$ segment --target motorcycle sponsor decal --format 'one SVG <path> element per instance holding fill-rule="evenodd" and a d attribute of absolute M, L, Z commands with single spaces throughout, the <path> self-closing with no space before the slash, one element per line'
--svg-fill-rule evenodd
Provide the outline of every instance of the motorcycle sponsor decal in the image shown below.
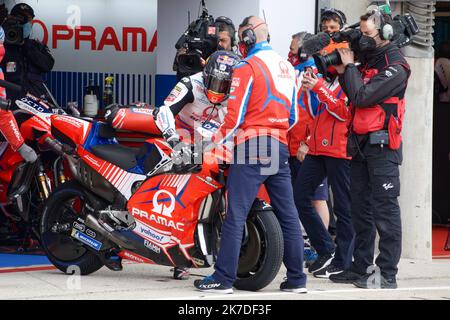
<path fill-rule="evenodd" d="M 205 180 L 204 178 L 200 176 L 196 176 L 197 178 L 206 184 L 216 189 L 217 188 L 219 188 L 219 186 L 215 185 L 213 182 L 212 178 L 211 177 L 207 177 Z"/>
<path fill-rule="evenodd" d="M 152 109 L 144 108 L 132 108 L 131 111 L 132 113 L 145 115 L 149 115 L 153 116 L 153 111 Z"/>
<path fill-rule="evenodd" d="M 158 214 L 160 214 L 167 217 L 172 218 L 172 212 L 174 211 L 175 207 L 175 197 L 169 192 L 165 190 L 159 190 L 154 194 L 153 199 L 153 203 L 154 207 L 153 207 L 152 211 Z M 158 202 L 159 197 L 162 193 L 162 195 L 166 195 L 169 197 L 164 199 L 160 201 L 162 202 Z M 165 202 L 170 199 L 170 204 L 166 207 Z"/>
<path fill-rule="evenodd" d="M 94 166 L 98 169 L 99 169 L 101 165 L 100 164 L 96 159 L 94 159 L 88 155 L 87 154 L 84 158 L 84 160 L 88 160 L 86 161 L 88 162 L 93 166 Z"/>
<path fill-rule="evenodd" d="M 96 237 L 96 233 L 93 231 L 89 229 L 86 229 L 86 234 L 91 237 L 95 239 Z"/>
<path fill-rule="evenodd" d="M 119 257 L 120 256 L 124 259 L 134 261 L 138 263 L 146 263 L 153 264 L 154 262 L 148 259 L 133 253 L 128 251 L 123 251 L 119 253 Z"/>
<path fill-rule="evenodd" d="M 144 236 L 144 238 L 147 238 L 160 244 L 167 244 L 171 242 L 171 238 L 169 233 L 169 235 L 165 235 L 152 229 L 144 224 L 138 221 L 136 223 L 136 227 L 133 231 L 138 233 Z"/>
<path fill-rule="evenodd" d="M 232 87 L 233 87 L 237 88 L 240 87 L 240 83 L 241 79 L 236 77 L 232 79 Z"/>
<path fill-rule="evenodd" d="M 148 240 L 144 240 L 144 243 L 145 247 L 146 247 L 152 251 L 158 254 L 162 253 L 161 252 L 161 248 L 156 245 L 150 241 Z"/>
<path fill-rule="evenodd" d="M 65 122 L 71 125 L 76 127 L 77 128 L 81 128 L 83 127 L 83 123 L 73 118 L 68 117 L 64 116 L 56 116 L 53 120 Z"/>
<path fill-rule="evenodd" d="M 205 265 L 205 261 L 197 258 L 192 258 L 192 260 L 195 264 L 199 266 L 203 266 Z"/>
<path fill-rule="evenodd" d="M 74 228 L 82 232 L 86 231 L 85 230 L 85 226 L 77 222 L 74 222 L 73 225 Z"/>
<path fill-rule="evenodd" d="M 158 224 L 163 226 L 172 228 L 183 232 L 185 224 L 184 223 L 176 222 L 173 220 L 159 215 L 153 214 L 149 214 L 148 212 L 140 210 L 136 208 L 132 208 L 132 214 L 133 216 L 146 219 L 150 221 L 153 221 Z"/>
<path fill-rule="evenodd" d="M 100 251 L 101 247 L 102 247 L 102 243 L 75 229 L 72 229 L 72 237 L 76 239 L 94 249 L 98 251 Z"/>

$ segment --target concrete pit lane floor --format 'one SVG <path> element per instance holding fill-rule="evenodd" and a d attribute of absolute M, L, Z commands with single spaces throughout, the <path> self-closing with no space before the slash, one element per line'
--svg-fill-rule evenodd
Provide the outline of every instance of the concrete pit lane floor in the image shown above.
<path fill-rule="evenodd" d="M 279 291 L 279 286 L 286 274 L 283 266 L 276 279 L 266 288 L 258 292 L 250 292 L 237 290 L 231 295 L 204 293 L 194 290 L 193 281 L 211 273 L 213 269 L 192 270 L 190 279 L 185 281 L 173 280 L 171 268 L 158 266 L 139 264 L 124 264 L 124 271 L 118 272 L 109 271 L 105 267 L 91 275 L 82 277 L 65 275 L 58 270 L 46 270 L 13 272 L 9 273 L 0 273 L 0 300 L 30 299 L 35 300 L 45 299 L 54 300 L 97 300 L 121 299 L 134 300 L 138 299 L 185 300 L 219 299 L 224 300 L 370 300 L 397 300 L 401 299 L 418 300 L 450 300 L 450 260 L 435 260 L 431 262 L 402 260 L 399 269 L 398 284 L 400 289 L 394 290 L 368 289 L 358 289 L 352 285 L 342 284 L 335 284 L 325 279 L 318 279 L 308 274 L 308 295 L 301 294 L 286 293 Z"/>

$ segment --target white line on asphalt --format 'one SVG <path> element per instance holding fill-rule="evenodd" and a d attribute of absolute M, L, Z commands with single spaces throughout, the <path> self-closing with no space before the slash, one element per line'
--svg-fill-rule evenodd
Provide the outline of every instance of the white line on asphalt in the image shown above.
<path fill-rule="evenodd" d="M 387 289 L 358 289 L 336 290 L 320 290 L 308 291 L 308 295 L 321 295 L 347 293 L 370 292 L 382 292 L 391 293 L 398 292 L 429 291 L 450 291 L 450 287 L 419 287 L 415 288 L 409 288 Z M 264 296 L 291 295 L 297 295 L 301 296 L 301 294 L 290 293 L 286 292 L 266 292 L 262 293 L 236 294 L 219 295 L 210 293 L 205 293 L 205 295 L 199 296 L 192 296 L 176 297 L 156 299 L 157 300 L 198 300 L 203 299 L 207 300 L 212 299 L 216 299 L 231 298 L 234 300 L 241 297 L 254 297 L 256 298 Z"/>

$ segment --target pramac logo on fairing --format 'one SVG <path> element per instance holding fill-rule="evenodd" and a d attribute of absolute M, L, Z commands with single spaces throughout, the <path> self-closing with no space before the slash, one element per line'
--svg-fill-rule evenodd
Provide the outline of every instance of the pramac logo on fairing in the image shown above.
<path fill-rule="evenodd" d="M 172 212 L 174 211 L 175 207 L 175 197 L 169 192 L 165 190 L 160 190 L 154 194 L 153 201 L 154 207 L 152 211 L 167 217 L 172 218 Z M 163 201 L 167 199 L 165 199 L 160 202 L 158 202 L 158 198 L 161 194 L 165 194 L 169 197 L 168 200 L 170 200 L 170 203 L 167 207 Z"/>

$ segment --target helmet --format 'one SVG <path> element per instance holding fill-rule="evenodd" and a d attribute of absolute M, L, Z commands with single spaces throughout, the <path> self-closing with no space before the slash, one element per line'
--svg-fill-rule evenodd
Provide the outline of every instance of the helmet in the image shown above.
<path fill-rule="evenodd" d="M 17 17 L 21 17 L 23 19 L 22 23 L 25 24 L 28 20 L 29 17 L 34 18 L 35 16 L 34 11 L 32 7 L 25 3 L 19 3 L 13 7 L 10 14 L 13 16 Z"/>
<path fill-rule="evenodd" d="M 203 70 L 203 74 L 205 89 L 208 99 L 211 103 L 216 104 L 224 102 L 228 98 L 230 87 L 231 89 L 233 67 L 237 65 L 240 61 L 240 59 L 235 53 L 228 51 L 217 51 L 210 56 Z"/>

